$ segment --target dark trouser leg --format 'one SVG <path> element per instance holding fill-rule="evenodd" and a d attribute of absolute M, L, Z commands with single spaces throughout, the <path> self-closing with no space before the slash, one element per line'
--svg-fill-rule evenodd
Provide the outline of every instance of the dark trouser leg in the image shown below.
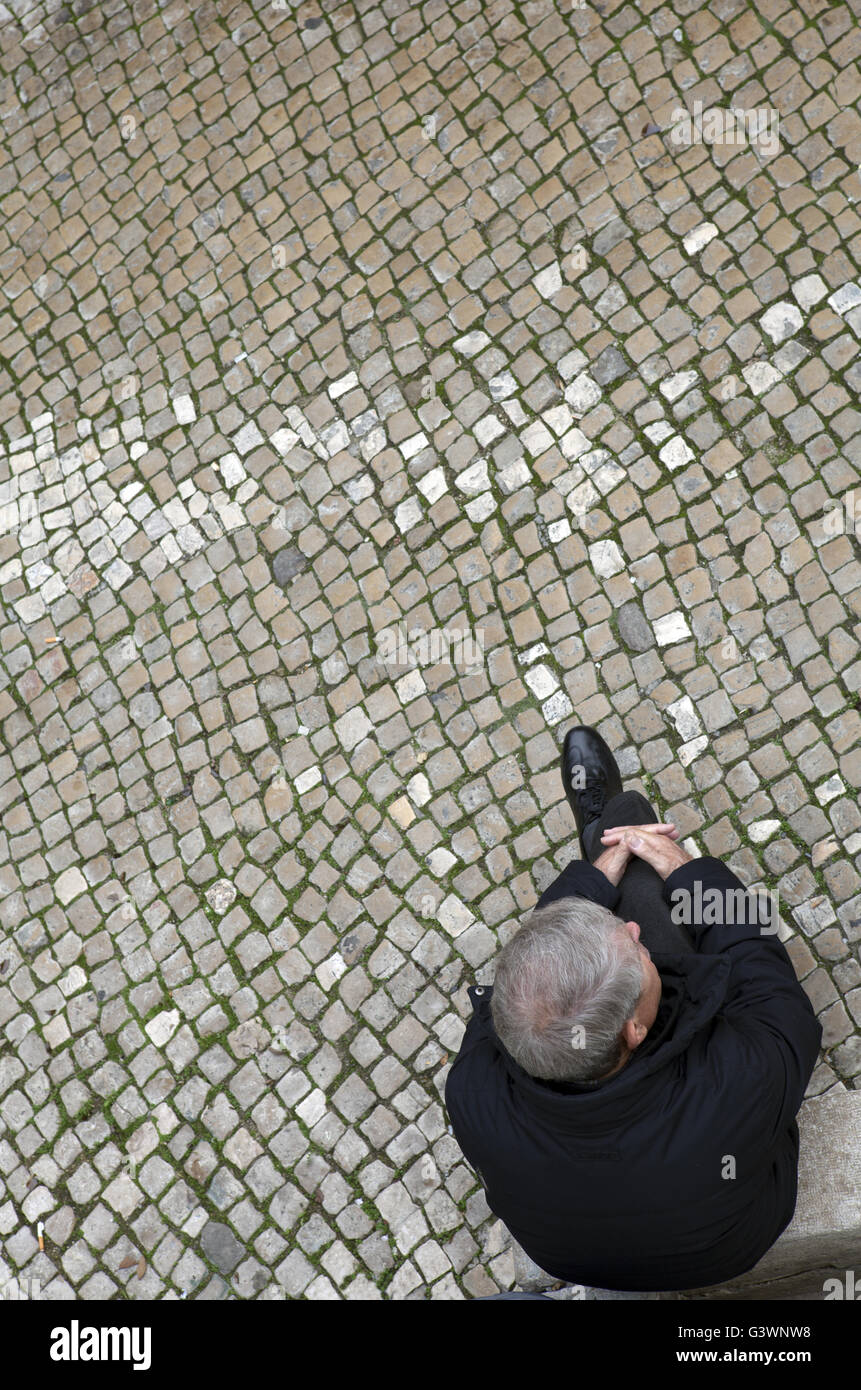
<path fill-rule="evenodd" d="M 672 921 L 669 908 L 662 897 L 663 881 L 654 869 L 643 861 L 632 857 L 620 883 L 621 898 L 614 911 L 622 920 L 635 922 L 640 926 L 642 939 L 649 952 L 666 953 L 692 952 L 694 948 L 686 930 Z M 637 791 L 625 791 L 608 801 L 602 816 L 586 828 L 584 840 L 591 863 L 602 853 L 601 836 L 604 830 L 616 826 L 656 823 L 658 818 L 648 801 Z"/>

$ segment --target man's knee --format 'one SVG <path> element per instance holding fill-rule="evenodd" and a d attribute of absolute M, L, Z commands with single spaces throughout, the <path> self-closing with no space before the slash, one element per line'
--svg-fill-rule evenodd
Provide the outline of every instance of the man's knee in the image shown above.
<path fill-rule="evenodd" d="M 640 792 L 632 791 L 624 791 L 609 801 L 601 818 L 602 829 L 620 825 L 656 823 L 659 819 L 652 806 Z"/>

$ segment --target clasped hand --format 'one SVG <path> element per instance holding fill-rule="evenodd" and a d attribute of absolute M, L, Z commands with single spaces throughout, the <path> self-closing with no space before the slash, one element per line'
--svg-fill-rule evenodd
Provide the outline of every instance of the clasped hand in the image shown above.
<path fill-rule="evenodd" d="M 663 880 L 684 863 L 689 862 L 691 856 L 676 842 L 679 835 L 678 828 L 670 823 L 649 823 L 640 825 L 607 828 L 602 835 L 603 852 L 593 863 L 614 886 L 618 886 L 631 858 L 637 857 L 650 864 Z"/>

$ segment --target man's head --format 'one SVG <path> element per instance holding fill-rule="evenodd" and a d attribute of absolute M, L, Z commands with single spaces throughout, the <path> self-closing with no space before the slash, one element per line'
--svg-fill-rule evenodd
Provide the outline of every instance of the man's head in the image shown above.
<path fill-rule="evenodd" d="M 604 907 L 579 899 L 567 899 L 538 910 L 504 948 L 497 963 L 491 1007 L 495 1031 L 509 1054 L 532 1076 L 553 1081 L 589 1081 L 605 1077 L 622 1067 L 646 1036 L 655 1019 L 661 996 L 661 981 L 647 949 L 639 942 L 640 929 L 635 922 L 623 922 Z"/>

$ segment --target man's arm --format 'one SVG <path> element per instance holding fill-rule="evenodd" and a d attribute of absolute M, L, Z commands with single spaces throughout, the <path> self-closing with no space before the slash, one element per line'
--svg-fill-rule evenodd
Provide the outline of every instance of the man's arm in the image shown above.
<path fill-rule="evenodd" d="M 642 836 L 637 829 L 625 831 L 622 838 L 636 855 L 652 865 L 664 881 L 663 895 L 675 920 L 688 929 L 698 951 L 730 958 L 731 969 L 722 1016 L 740 1035 L 745 1034 L 755 1050 L 767 1054 L 769 1072 L 779 1065 L 782 1069 L 776 1125 L 785 1125 L 797 1113 L 818 1054 L 823 1032 L 777 933 L 777 920 L 761 923 L 757 900 L 720 860 L 707 856 L 692 860 L 683 848 L 669 839 Z M 605 844 L 615 839 L 612 830 L 602 838 Z"/>
<path fill-rule="evenodd" d="M 631 827 L 619 827 L 616 832 L 618 837 L 614 843 L 605 845 L 600 855 L 592 864 L 581 860 L 572 861 L 540 898 L 536 906 L 536 910 L 560 899 L 573 896 L 588 899 L 612 910 L 619 901 L 619 885 L 633 852 L 624 840 L 624 833 Z M 638 828 L 643 835 L 672 838 L 679 833 L 671 823 L 661 822 Z M 607 885 L 613 890 L 610 897 L 607 892 Z"/>
<path fill-rule="evenodd" d="M 666 903 L 690 933 L 698 951 L 730 958 L 731 970 L 726 998 L 721 1011 L 726 1020 L 751 1035 L 756 1034 L 776 1047 L 784 1069 L 783 1102 L 778 1123 L 788 1122 L 797 1112 L 816 1061 L 823 1032 L 776 930 L 777 921 L 760 923 L 755 896 L 748 894 L 740 880 L 719 860 L 708 856 L 681 864 L 666 876 L 662 890 Z"/>
<path fill-rule="evenodd" d="M 573 860 L 544 892 L 540 897 L 536 905 L 536 911 L 560 899 L 572 897 L 584 898 L 614 910 L 619 900 L 620 894 L 619 888 L 595 865 L 582 860 Z"/>

